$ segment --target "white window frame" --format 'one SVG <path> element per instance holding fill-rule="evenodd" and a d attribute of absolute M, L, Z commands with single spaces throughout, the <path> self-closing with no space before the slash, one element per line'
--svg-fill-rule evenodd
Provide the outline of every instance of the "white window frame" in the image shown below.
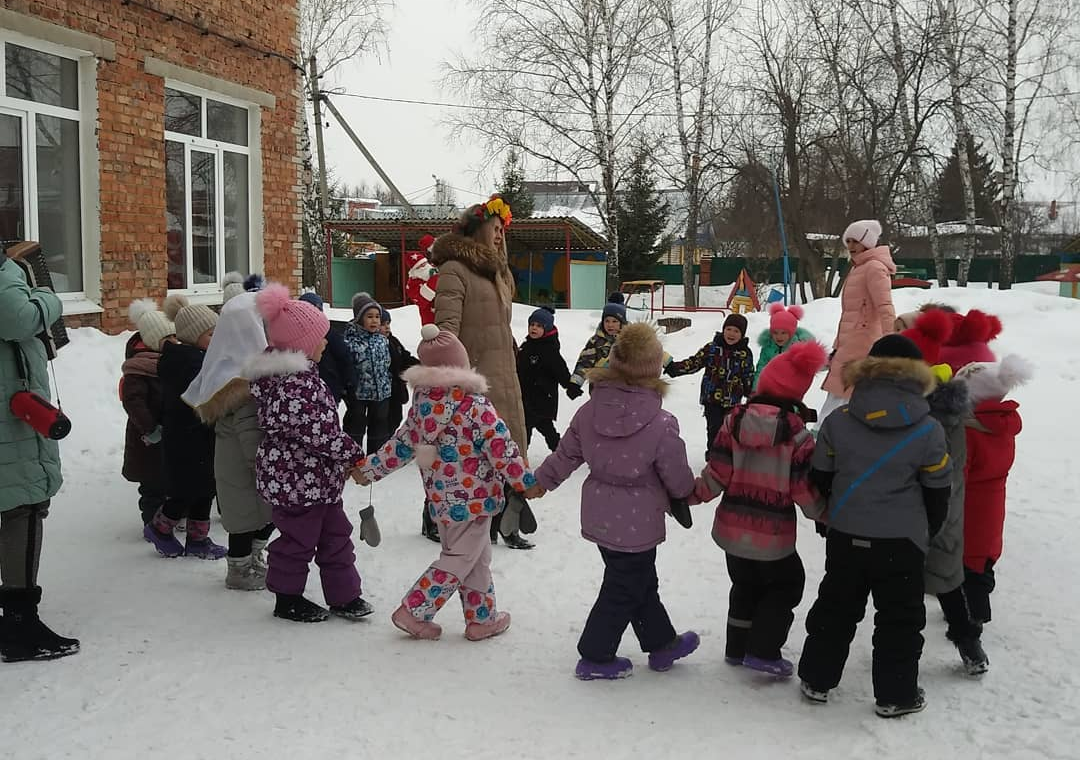
<path fill-rule="evenodd" d="M 211 100 L 244 109 L 247 113 L 247 146 L 165 130 L 162 146 L 163 155 L 166 141 L 183 144 L 185 161 L 185 208 L 186 288 L 168 290 L 198 297 L 209 297 L 196 302 L 219 303 L 222 292 L 221 281 L 225 274 L 224 153 L 244 154 L 248 160 L 248 260 L 242 273 L 247 274 L 254 270 L 256 260 L 261 264 L 262 214 L 261 149 L 261 114 L 259 105 L 171 79 L 165 79 L 165 88 L 179 91 L 202 98 L 200 134 L 205 136 L 208 109 L 205 100 Z M 215 258 L 217 277 L 214 283 L 194 283 L 191 171 L 191 150 L 215 154 Z"/>
<path fill-rule="evenodd" d="M 79 135 L 80 221 L 82 273 L 82 290 L 57 293 L 62 302 L 64 315 L 100 313 L 100 244 L 98 151 L 96 138 L 97 104 L 96 58 L 93 52 L 63 46 L 0 28 L 0 111 L 20 117 L 23 127 L 24 226 L 27 240 L 40 240 L 38 213 L 36 143 L 36 115 L 57 117 L 77 122 Z M 9 43 L 73 61 L 78 65 L 79 108 L 71 109 L 38 103 L 6 95 L 6 59 L 3 48 Z"/>

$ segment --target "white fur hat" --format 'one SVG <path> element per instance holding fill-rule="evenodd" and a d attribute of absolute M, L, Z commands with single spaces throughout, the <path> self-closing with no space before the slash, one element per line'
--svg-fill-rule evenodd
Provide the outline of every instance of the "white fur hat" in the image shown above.
<path fill-rule="evenodd" d="M 869 249 L 877 246 L 882 230 L 881 224 L 875 220 L 862 220 L 851 223 L 845 230 L 842 237 L 842 243 L 846 244 L 850 240 L 860 243 Z"/>
<path fill-rule="evenodd" d="M 973 405 L 986 400 L 1001 400 L 1016 387 L 1029 381 L 1033 375 L 1032 365 L 1023 357 L 1016 355 L 1008 355 L 998 362 L 974 362 L 966 365 L 957 372 L 956 379 L 966 383 L 971 401 Z"/>

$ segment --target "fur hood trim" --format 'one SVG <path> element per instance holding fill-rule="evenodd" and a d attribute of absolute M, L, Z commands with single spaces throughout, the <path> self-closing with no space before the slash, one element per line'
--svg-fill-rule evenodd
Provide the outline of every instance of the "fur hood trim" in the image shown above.
<path fill-rule="evenodd" d="M 920 360 L 892 357 L 866 357 L 868 358 L 847 363 L 843 369 L 843 379 L 845 387 L 852 388 L 860 381 L 881 379 L 885 380 L 914 382 L 920 386 L 922 395 L 926 396 L 933 391 L 937 383 L 936 378 L 928 365 Z"/>
<path fill-rule="evenodd" d="M 510 270 L 505 252 L 478 243 L 472 239 L 455 233 L 448 233 L 437 238 L 431 249 L 430 263 L 437 267 L 455 261 L 460 263 L 476 274 L 495 283 L 508 303 L 512 298 L 514 287 L 513 276 Z"/>
<path fill-rule="evenodd" d="M 245 365 L 244 374 L 248 380 L 255 380 L 266 377 L 296 374 L 309 370 L 314 364 L 306 354 L 298 351 L 290 351 L 270 350 L 252 357 Z"/>
<path fill-rule="evenodd" d="M 472 393 L 486 394 L 489 386 L 487 380 L 475 370 L 458 367 L 418 365 L 410 368 L 401 374 L 401 378 L 414 388 L 432 388 L 459 387 L 467 392 Z"/>
<path fill-rule="evenodd" d="M 965 418 L 971 414 L 971 406 L 967 384 L 961 380 L 951 380 L 947 382 L 939 383 L 926 399 L 934 416 L 955 419 Z"/>
<path fill-rule="evenodd" d="M 212 425 L 231 412 L 241 407 L 251 398 L 249 380 L 242 378 L 234 378 L 220 389 L 203 404 L 195 409 L 196 413 L 204 424 Z"/>
<path fill-rule="evenodd" d="M 666 395 L 669 385 L 666 381 L 660 378 L 629 378 L 608 366 L 595 368 L 587 371 L 586 375 L 590 384 L 610 383 L 643 388 L 655 391 L 663 397 Z"/>

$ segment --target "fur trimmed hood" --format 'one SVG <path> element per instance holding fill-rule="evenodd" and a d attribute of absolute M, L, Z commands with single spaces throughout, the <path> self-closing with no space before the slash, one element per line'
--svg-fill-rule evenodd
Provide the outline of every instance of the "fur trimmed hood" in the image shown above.
<path fill-rule="evenodd" d="M 298 351 L 267 350 L 267 351 L 253 357 L 244 365 L 244 376 L 251 381 L 266 377 L 298 374 L 312 369 L 316 366 L 307 355 Z"/>
<path fill-rule="evenodd" d="M 972 406 L 967 385 L 963 380 L 951 380 L 937 385 L 927 398 L 931 414 L 945 425 L 953 426 L 971 415 Z"/>
<path fill-rule="evenodd" d="M 216 392 L 205 402 L 194 410 L 204 424 L 213 425 L 223 417 L 241 407 L 251 398 L 249 380 L 242 378 L 234 378 Z"/>
<path fill-rule="evenodd" d="M 415 365 L 401 374 L 401 378 L 414 388 L 433 388 L 458 387 L 467 392 L 472 393 L 486 394 L 489 388 L 487 380 L 475 370 L 456 367 Z"/>
<path fill-rule="evenodd" d="M 846 387 L 853 388 L 857 383 L 867 380 L 885 380 L 897 382 L 908 382 L 920 388 L 921 395 L 926 396 L 935 389 L 937 381 L 929 366 L 920 360 L 892 357 L 869 357 L 846 364 L 843 369 L 843 379 Z"/>
<path fill-rule="evenodd" d="M 495 283 L 507 302 L 511 301 L 514 290 L 514 283 L 505 252 L 480 244 L 474 240 L 456 233 L 448 233 L 437 238 L 432 247 L 430 261 L 434 266 L 439 267 L 451 262 L 459 262 L 475 274 Z"/>
<path fill-rule="evenodd" d="M 586 372 L 587 380 L 593 385 L 598 385 L 602 383 L 618 384 L 655 391 L 662 397 L 665 396 L 669 387 L 669 383 L 659 377 L 639 378 L 629 378 L 608 366 L 591 369 Z"/>
<path fill-rule="evenodd" d="M 853 388 L 851 399 L 846 409 L 852 417 L 868 427 L 889 429 L 908 428 L 920 422 L 930 414 L 930 407 L 925 397 L 934 390 L 937 381 L 929 366 L 920 360 L 895 357 L 869 357 L 844 366 L 844 381 Z"/>

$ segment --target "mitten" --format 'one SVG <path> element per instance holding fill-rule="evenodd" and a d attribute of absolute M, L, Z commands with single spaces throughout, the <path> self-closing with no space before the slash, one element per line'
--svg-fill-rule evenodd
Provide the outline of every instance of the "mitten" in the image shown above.
<path fill-rule="evenodd" d="M 526 499 L 516 491 L 508 491 L 506 499 L 506 504 L 499 527 L 499 531 L 503 536 L 507 537 L 519 532 L 527 534 L 535 533 L 537 526 L 535 518 Z"/>
<path fill-rule="evenodd" d="M 583 391 L 581 387 L 573 383 L 566 391 L 567 397 L 571 400 L 575 400 L 583 395 Z"/>
<path fill-rule="evenodd" d="M 142 436 L 143 443 L 149 446 L 156 445 L 162 441 L 162 426 L 158 425 L 153 431 Z"/>
<path fill-rule="evenodd" d="M 692 528 L 692 519 L 691 512 L 687 498 L 671 498 L 669 502 L 669 511 L 679 524 L 688 529 Z"/>
<path fill-rule="evenodd" d="M 369 506 L 360 510 L 359 514 L 361 521 L 359 532 L 359 537 L 372 548 L 377 547 L 381 541 L 381 533 L 378 524 L 376 520 L 373 506 Z"/>

